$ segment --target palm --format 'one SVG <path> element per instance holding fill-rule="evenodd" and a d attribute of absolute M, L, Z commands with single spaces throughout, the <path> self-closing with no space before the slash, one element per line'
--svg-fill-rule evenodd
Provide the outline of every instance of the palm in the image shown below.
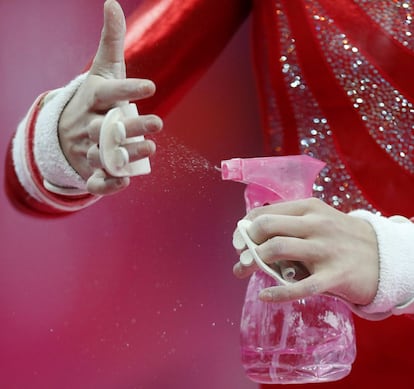
<path fill-rule="evenodd" d="M 110 109 L 133 100 L 139 100 L 150 96 L 156 91 L 153 83 L 147 80 L 125 78 L 124 44 L 125 32 L 125 18 L 121 7 L 115 0 L 105 1 L 104 12 L 104 24 L 99 45 L 86 79 L 69 102 L 61 115 L 58 132 L 62 150 L 71 165 L 87 183 L 87 188 L 89 192 L 97 194 L 111 194 L 123 189 L 129 185 L 129 177 L 113 177 L 105 172 L 99 159 L 98 145 L 100 128 L 104 117 Z M 135 135 L 143 135 L 148 132 L 154 132 L 160 130 L 162 126 L 161 120 L 153 114 L 140 117 L 134 122 L 129 123 L 128 131 Z M 144 140 L 128 150 L 131 160 L 145 158 L 152 154 L 155 150 L 155 146 L 152 141 Z M 153 119 L 153 125 L 146 128 L 143 123 L 144 119 Z"/>

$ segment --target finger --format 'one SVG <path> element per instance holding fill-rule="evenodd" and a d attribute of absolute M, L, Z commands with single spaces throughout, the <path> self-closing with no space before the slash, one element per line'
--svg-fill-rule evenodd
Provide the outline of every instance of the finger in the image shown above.
<path fill-rule="evenodd" d="M 129 162 L 131 162 L 148 157 L 154 154 L 156 150 L 156 147 L 155 143 L 151 140 L 142 140 L 144 141 L 135 142 L 123 145 L 122 145 L 127 151 L 129 155 Z"/>
<path fill-rule="evenodd" d="M 260 215 L 267 214 L 283 215 L 296 216 L 302 216 L 306 214 L 311 210 L 323 204 L 320 200 L 313 198 L 304 199 L 287 201 L 285 201 L 276 203 L 260 207 L 255 208 L 248 213 L 247 217 L 252 220 Z"/>
<path fill-rule="evenodd" d="M 100 130 L 103 122 L 103 119 L 101 118 L 96 118 L 90 122 L 87 129 L 89 138 L 90 139 L 94 142 L 97 143 L 99 143 Z"/>
<path fill-rule="evenodd" d="M 247 247 L 242 235 L 239 230 L 240 229 L 236 228 L 233 234 L 233 237 L 232 242 L 233 246 L 239 253 L 244 249 Z"/>
<path fill-rule="evenodd" d="M 309 269 L 315 263 L 323 260 L 328 256 L 327 249 L 323 244 L 319 244 L 317 241 L 290 237 L 276 236 L 259 245 L 256 249 L 256 251 L 260 258 L 266 263 L 271 264 L 279 261 L 286 260 L 301 262 Z"/>
<path fill-rule="evenodd" d="M 126 137 L 132 137 L 144 135 L 151 134 L 158 132 L 162 129 L 163 125 L 163 121 L 158 116 L 154 115 L 143 115 L 136 118 L 128 118 L 124 120 L 124 124 L 126 132 Z M 100 133 L 103 121 L 102 117 L 91 120 L 89 124 L 87 130 L 89 139 L 96 143 L 99 143 Z"/>
<path fill-rule="evenodd" d="M 113 0 L 107 0 L 104 5 L 104 22 L 98 49 L 92 64 L 90 71 L 91 74 L 99 75 L 108 78 L 121 78 L 125 77 L 124 48 L 124 41 L 126 28 L 125 17 L 121 7 L 117 1 Z"/>
<path fill-rule="evenodd" d="M 275 236 L 287 236 L 301 238 L 306 238 L 313 230 L 309 220 L 301 216 L 273 215 L 275 214 L 263 214 L 256 217 L 252 222 L 247 231 L 251 239 L 255 242 L 259 244 Z"/>
<path fill-rule="evenodd" d="M 90 103 L 91 109 L 102 111 L 108 110 L 116 105 L 120 101 L 133 101 L 143 99 L 152 96 L 155 92 L 155 85 L 152 81 L 144 79 L 107 79 L 97 85 L 91 102 Z"/>
<path fill-rule="evenodd" d="M 257 263 L 254 263 L 250 266 L 245 266 L 238 262 L 233 267 L 233 273 L 236 277 L 241 279 L 246 278 L 255 272 L 258 268 L 256 264 Z"/>
<path fill-rule="evenodd" d="M 127 137 L 131 137 L 143 135 L 150 134 L 158 132 L 162 129 L 163 125 L 163 121 L 158 116 L 154 115 L 143 115 L 136 118 L 131 118 L 125 119 L 124 123 L 126 131 Z"/>
<path fill-rule="evenodd" d="M 120 191 L 124 189 L 129 185 L 130 181 L 129 177 L 116 178 L 108 176 L 103 170 L 97 169 L 91 177 L 87 181 L 87 189 L 90 193 L 100 195 L 106 195 L 113 194 Z"/>
<path fill-rule="evenodd" d="M 316 275 L 312 275 L 300 281 L 284 285 L 263 289 L 259 294 L 259 299 L 266 302 L 285 302 L 305 298 L 314 295 L 324 293 L 327 289 L 324 287 L 323 276 L 320 274 Z"/>
<path fill-rule="evenodd" d="M 102 166 L 100 158 L 99 150 L 97 144 L 93 145 L 88 149 L 87 156 L 87 160 L 89 164 L 90 167 L 94 169 L 101 168 Z"/>

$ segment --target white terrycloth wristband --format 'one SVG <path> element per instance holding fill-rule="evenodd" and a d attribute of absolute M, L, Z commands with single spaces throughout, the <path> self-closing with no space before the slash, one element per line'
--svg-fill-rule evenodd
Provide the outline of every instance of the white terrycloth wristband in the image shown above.
<path fill-rule="evenodd" d="M 66 86 L 49 93 L 40 112 L 35 126 L 34 149 L 34 154 L 36 163 L 44 179 L 58 187 L 69 188 L 77 188 L 82 190 L 86 190 L 86 182 L 71 166 L 64 155 L 61 149 L 58 136 L 58 123 L 62 112 L 65 107 L 79 87 L 85 80 L 87 73 L 79 76 L 73 80 Z"/>
<path fill-rule="evenodd" d="M 414 313 L 414 223 L 407 219 L 399 216 L 388 218 L 362 210 L 359 210 L 348 213 L 352 216 L 361 218 L 369 222 L 373 227 L 377 236 L 379 255 L 380 276 L 378 290 L 373 302 L 365 306 L 359 306 L 358 309 L 365 313 L 370 314 L 385 312 L 397 315 L 407 313 Z"/>

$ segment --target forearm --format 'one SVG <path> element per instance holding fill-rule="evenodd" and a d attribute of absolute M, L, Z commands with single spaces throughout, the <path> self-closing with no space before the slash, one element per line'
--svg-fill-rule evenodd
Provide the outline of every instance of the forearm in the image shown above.
<path fill-rule="evenodd" d="M 57 128 L 60 115 L 63 109 L 85 77 L 83 76 L 77 78 L 65 87 L 42 95 L 36 100 L 25 117 L 20 123 L 12 142 L 6 175 L 8 186 L 8 193 L 13 203 L 20 203 L 23 207 L 51 214 L 64 214 L 79 210 L 96 201 L 98 197 L 85 193 L 85 181 L 74 171 L 67 161 L 60 148 L 57 132 Z M 74 190 L 76 196 L 61 195 L 49 190 L 48 182 L 55 186 Z"/>
<path fill-rule="evenodd" d="M 129 78 L 150 79 L 156 82 L 157 88 L 156 97 L 142 100 L 143 95 L 121 99 L 129 101 L 139 97 L 139 110 L 141 114 L 150 113 L 165 113 L 178 101 L 180 97 L 215 59 L 247 16 L 250 9 L 250 1 L 229 0 L 222 4 L 205 0 L 184 0 L 182 1 L 144 1 L 130 19 L 125 45 L 125 58 L 118 58 L 120 64 L 125 59 Z M 8 171 L 10 187 L 8 192 L 30 207 L 54 214 L 68 213 L 81 209 L 96 201 L 98 197 L 85 193 L 86 183 L 83 178 L 89 176 L 77 168 L 82 175 L 78 175 L 66 159 L 72 160 L 65 149 L 65 156 L 59 143 L 66 144 L 58 135 L 58 127 L 62 112 L 70 100 L 70 105 L 80 106 L 72 102 L 72 97 L 83 80 L 82 76 L 76 79 L 66 87 L 44 96 L 36 102 L 20 125 L 13 142 L 12 159 L 13 172 Z M 109 61 L 108 70 L 100 75 L 100 66 L 96 63 L 91 65 L 95 73 L 104 80 L 113 76 Z M 110 9 L 107 14 L 107 19 L 113 19 Z M 91 89 L 87 86 L 81 86 L 85 96 L 85 89 Z M 73 116 L 79 116 L 77 108 Z M 86 96 L 86 103 L 91 100 Z M 114 27 L 119 27 L 115 22 Z"/>

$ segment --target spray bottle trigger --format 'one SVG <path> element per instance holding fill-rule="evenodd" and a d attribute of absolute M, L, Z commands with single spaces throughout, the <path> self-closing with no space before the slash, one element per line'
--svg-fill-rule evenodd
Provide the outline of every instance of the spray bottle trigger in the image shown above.
<path fill-rule="evenodd" d="M 130 143 L 138 142 L 144 140 L 144 136 L 127 137 L 125 127 L 121 119 L 138 117 L 138 111 L 135 104 L 131 104 L 133 103 L 113 108 L 106 114 L 100 130 L 99 147 L 100 160 L 106 172 L 115 177 L 125 177 L 148 174 L 151 170 L 149 159 L 146 158 L 131 162 L 129 160 L 129 156 L 124 146 Z"/>
<path fill-rule="evenodd" d="M 283 278 L 282 274 L 275 270 L 263 261 L 257 253 L 256 249 L 258 245 L 252 241 L 247 232 L 248 227 L 250 226 L 252 222 L 246 219 L 242 219 L 237 223 L 237 227 L 251 255 L 256 263 L 260 269 L 271 277 L 275 279 L 280 285 L 286 285 L 290 283 L 287 280 Z M 249 261 L 246 255 L 242 263 L 247 265 Z"/>

